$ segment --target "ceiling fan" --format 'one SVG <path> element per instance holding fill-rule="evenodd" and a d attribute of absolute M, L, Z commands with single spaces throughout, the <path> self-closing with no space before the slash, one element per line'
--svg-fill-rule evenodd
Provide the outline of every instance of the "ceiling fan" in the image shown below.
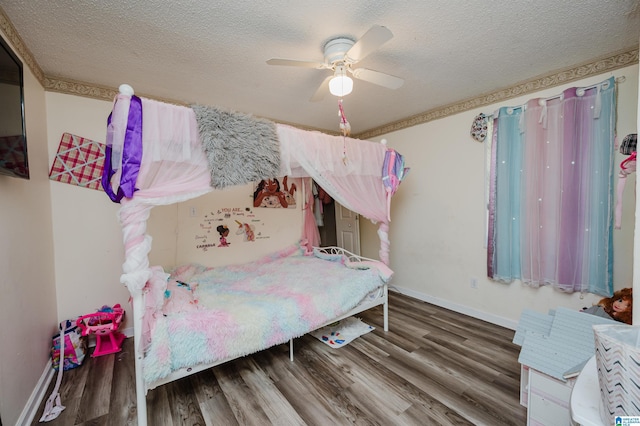
<path fill-rule="evenodd" d="M 404 79 L 389 74 L 364 68 L 354 68 L 353 66 L 393 37 L 392 32 L 384 26 L 374 25 L 357 41 L 344 37 L 337 37 L 330 40 L 323 46 L 324 62 L 316 62 L 273 58 L 266 61 L 269 65 L 292 66 L 319 69 L 330 69 L 335 73 L 325 79 L 310 100 L 319 102 L 328 90 L 336 96 L 344 96 L 352 92 L 353 81 L 347 74 L 351 74 L 354 78 L 392 89 L 397 89 L 403 85 Z"/>

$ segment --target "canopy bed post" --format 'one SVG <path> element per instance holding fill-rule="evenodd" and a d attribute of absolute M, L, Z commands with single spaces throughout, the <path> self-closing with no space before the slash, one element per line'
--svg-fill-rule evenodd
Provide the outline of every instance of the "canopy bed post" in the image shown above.
<path fill-rule="evenodd" d="M 132 297 L 132 303 L 134 330 L 134 353 L 136 385 L 136 394 L 138 425 L 143 426 L 147 425 L 146 387 L 143 373 L 144 343 L 142 338 L 143 322 L 145 311 L 145 300 L 143 294 L 143 289 L 151 274 L 149 267 L 148 253 L 151 247 L 151 238 L 146 233 L 146 222 L 149 217 L 151 206 L 137 204 L 123 198 L 122 205 L 119 211 L 119 219 L 122 225 L 126 259 L 123 268 L 124 273 L 121 277 L 121 282 L 125 284 Z"/>
<path fill-rule="evenodd" d="M 389 250 L 390 244 L 388 236 L 389 227 L 387 222 L 381 222 L 377 231 L 380 241 L 380 249 L 379 253 L 380 259 L 384 264 L 389 265 Z M 388 286 L 386 283 L 384 286 L 384 299 L 385 301 L 383 305 L 384 330 L 386 333 L 389 329 L 388 318 Z"/>
<path fill-rule="evenodd" d="M 389 331 L 388 309 L 388 285 L 385 283 L 383 291 L 384 291 L 383 315 L 384 327 L 384 331 L 387 332 Z"/>
<path fill-rule="evenodd" d="M 381 222 L 378 228 L 377 234 L 378 234 L 380 241 L 380 245 L 379 256 L 381 261 L 387 265 L 389 265 L 389 258 L 390 242 L 388 237 L 388 233 L 389 227 L 387 222 Z"/>
<path fill-rule="evenodd" d="M 133 298 L 134 334 L 135 373 L 136 383 L 136 394 L 137 410 L 138 426 L 147 426 L 147 414 L 146 393 L 145 382 L 143 374 L 143 366 L 144 354 L 140 340 L 140 330 L 142 330 L 142 316 L 138 314 L 144 312 L 144 300 L 142 295 Z"/>
<path fill-rule="evenodd" d="M 291 361 L 293 362 L 294 359 L 293 344 L 294 339 L 292 337 L 289 342 L 290 362 Z"/>

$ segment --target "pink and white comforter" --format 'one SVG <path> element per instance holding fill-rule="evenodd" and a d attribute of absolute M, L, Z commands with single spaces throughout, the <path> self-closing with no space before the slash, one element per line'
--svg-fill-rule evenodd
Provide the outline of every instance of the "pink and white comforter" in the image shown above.
<path fill-rule="evenodd" d="M 342 256 L 317 253 L 306 255 L 298 245 L 251 263 L 214 268 L 192 265 L 176 268 L 169 279 L 162 315 L 157 315 L 144 363 L 144 376 L 147 384 L 161 379 L 177 369 L 242 356 L 286 342 L 316 329 L 353 308 L 370 293 L 389 279 L 392 273 L 384 264 L 350 262 Z"/>

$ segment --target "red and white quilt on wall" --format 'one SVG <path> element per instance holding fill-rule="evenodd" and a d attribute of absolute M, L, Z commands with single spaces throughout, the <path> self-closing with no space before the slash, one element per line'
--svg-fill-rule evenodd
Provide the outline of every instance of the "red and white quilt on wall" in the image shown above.
<path fill-rule="evenodd" d="M 105 153 L 105 145 L 101 143 L 67 133 L 63 133 L 57 153 L 49 174 L 50 179 L 79 186 L 98 190 L 102 190 L 101 183 L 101 179 L 104 165 Z"/>

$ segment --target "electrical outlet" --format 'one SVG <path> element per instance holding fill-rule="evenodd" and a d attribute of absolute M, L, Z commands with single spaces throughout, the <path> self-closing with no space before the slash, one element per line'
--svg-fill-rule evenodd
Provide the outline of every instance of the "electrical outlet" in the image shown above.
<path fill-rule="evenodd" d="M 192 217 L 196 217 L 197 215 L 197 211 L 195 207 L 190 207 L 189 212 L 190 216 Z"/>
<path fill-rule="evenodd" d="M 478 283 L 477 278 L 474 277 L 470 279 L 470 287 L 473 289 L 478 289 Z"/>

